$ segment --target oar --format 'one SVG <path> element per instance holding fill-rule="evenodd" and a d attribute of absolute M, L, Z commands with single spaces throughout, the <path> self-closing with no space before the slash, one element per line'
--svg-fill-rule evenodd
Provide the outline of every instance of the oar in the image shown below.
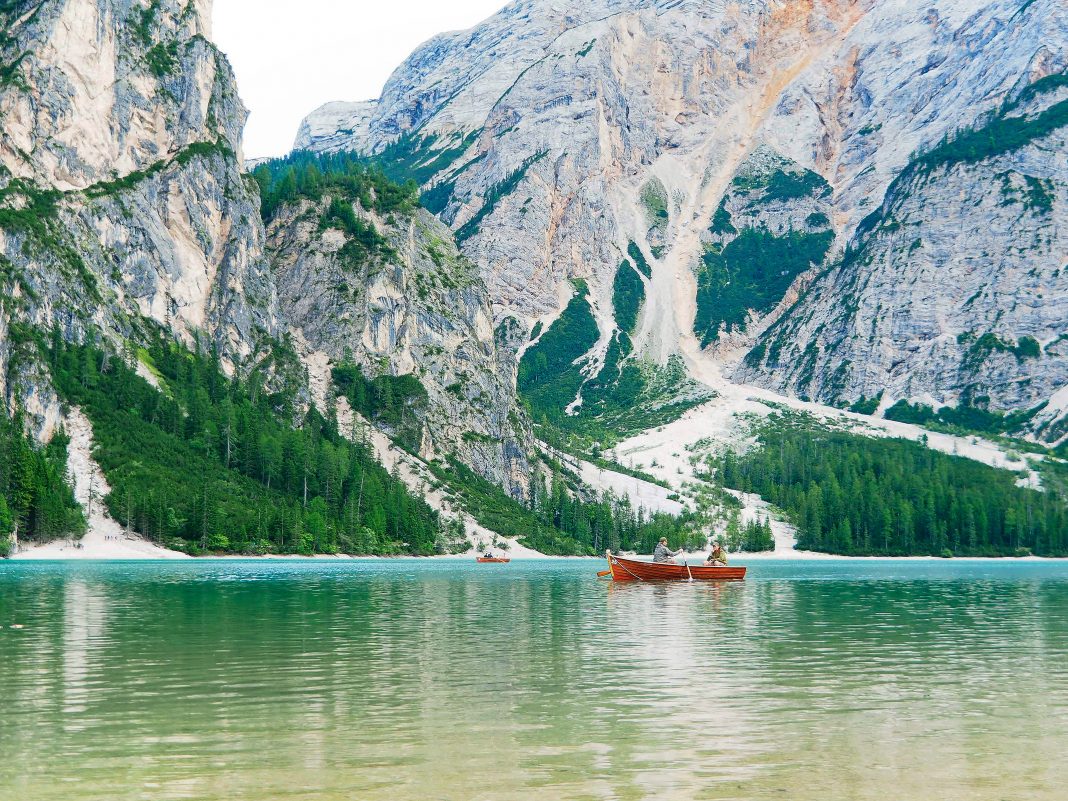
<path fill-rule="evenodd" d="M 603 577 L 611 574 L 611 569 L 607 570 L 606 570 L 598 572 L 597 575 L 599 577 Z"/>

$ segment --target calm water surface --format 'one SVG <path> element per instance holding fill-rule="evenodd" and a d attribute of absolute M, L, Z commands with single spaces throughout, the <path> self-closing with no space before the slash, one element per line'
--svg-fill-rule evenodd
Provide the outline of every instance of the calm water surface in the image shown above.
<path fill-rule="evenodd" d="M 518 799 L 757 799 L 880 801 L 1065 801 L 1068 790 L 1068 565 L 1029 563 L 760 562 L 743 584 L 613 585 L 592 576 L 604 563 L 551 561 L 494 566 L 410 560 L 343 563 L 267 562 L 0 564 L 0 799 L 22 801 L 165 799 L 245 801 L 428 799 L 507 801 Z"/>

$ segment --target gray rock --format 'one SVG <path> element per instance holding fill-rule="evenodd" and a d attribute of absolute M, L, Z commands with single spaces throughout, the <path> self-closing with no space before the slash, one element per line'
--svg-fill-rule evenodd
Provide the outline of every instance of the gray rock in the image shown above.
<path fill-rule="evenodd" d="M 933 148 L 947 135 L 978 123 L 1034 81 L 1068 68 L 1068 19 L 1059 0 L 934 0 L 925 4 L 832 0 L 803 4 L 759 0 L 737 3 L 641 0 L 517 1 L 472 30 L 438 36 L 419 48 L 393 75 L 377 104 L 326 107 L 308 116 L 298 143 L 312 149 L 379 152 L 398 140 L 418 153 L 417 163 L 439 167 L 426 183 L 441 204 L 441 217 L 464 234 L 463 250 L 481 268 L 499 321 L 514 316 L 526 327 L 551 320 L 566 302 L 568 279 L 587 278 L 604 343 L 613 329 L 610 285 L 629 242 L 639 243 L 652 267 L 649 296 L 635 340 L 643 357 L 662 364 L 681 351 L 691 360 L 714 357 L 729 367 L 800 298 L 819 270 L 806 271 L 769 312 L 753 309 L 745 327 L 700 353 L 692 335 L 699 264 L 714 216 L 737 177 L 763 152 L 824 176 L 833 193 L 812 212 L 827 215 L 836 237 L 826 268 L 852 243 L 859 248 L 858 229 L 917 151 Z M 878 237 L 864 246 L 873 267 L 848 288 L 841 269 L 809 288 L 781 366 L 758 358 L 737 367 L 736 378 L 826 400 L 851 401 L 865 393 L 952 403 L 985 397 L 995 409 L 1032 408 L 1050 399 L 1065 381 L 1062 345 L 1064 280 L 1052 254 L 1064 251 L 1062 145 L 1054 140 L 975 169 L 935 175 L 912 202 L 944 217 L 928 219 L 917 206 L 909 215 L 923 250 L 894 255 L 904 237 Z M 1041 215 L 989 201 L 1000 192 L 991 169 L 1052 182 L 1053 209 Z M 1037 360 L 998 349 L 974 369 L 961 367 L 968 332 L 994 334 L 1011 343 L 1033 335 L 1043 347 Z M 642 191 L 653 182 L 665 189 L 670 217 L 664 226 L 650 226 Z M 746 224 L 796 227 L 801 208 L 761 209 Z M 964 304 L 983 285 L 988 294 Z M 887 203 L 910 203 L 898 194 Z"/>
<path fill-rule="evenodd" d="M 514 384 L 514 361 L 497 347 L 487 295 L 476 268 L 458 253 L 450 230 L 423 209 L 382 219 L 353 204 L 357 214 L 386 236 L 396 254 L 389 258 L 355 258 L 342 250 L 350 238 L 342 231 L 320 225 L 332 199 L 328 193 L 318 204 L 306 198 L 283 207 L 274 216 L 268 228 L 268 247 L 287 321 L 313 349 L 326 354 L 334 364 L 355 363 L 369 379 L 383 374 L 416 376 L 428 394 L 424 436 L 417 455 L 426 460 L 455 456 L 520 499 L 528 496 L 530 468 L 527 455 L 534 449 L 529 424 L 517 411 Z"/>

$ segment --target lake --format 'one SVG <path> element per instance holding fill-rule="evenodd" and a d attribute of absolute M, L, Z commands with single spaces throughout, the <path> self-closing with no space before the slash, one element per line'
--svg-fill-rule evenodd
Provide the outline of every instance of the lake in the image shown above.
<path fill-rule="evenodd" d="M 438 560 L 218 561 L 174 563 L 0 563 L 0 800 L 43 801 L 195 799 L 199 801 L 619 799 L 753 799 L 881 801 L 1064 801 L 1068 776 L 1068 564 L 1029 562 L 759 561 L 743 583 L 614 585 L 594 577 L 604 562 L 552 560 L 493 565 Z"/>

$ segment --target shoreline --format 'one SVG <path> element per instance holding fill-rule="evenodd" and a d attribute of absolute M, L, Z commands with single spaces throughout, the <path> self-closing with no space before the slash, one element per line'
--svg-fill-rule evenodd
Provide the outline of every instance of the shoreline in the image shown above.
<path fill-rule="evenodd" d="M 182 558 L 149 554 L 132 555 L 127 552 L 70 557 L 38 552 L 47 548 L 46 544 L 38 548 L 1 560 L 0 562 L 41 562 L 58 563 L 111 562 L 134 563 L 163 562 L 192 562 L 277 561 L 302 562 L 306 563 L 380 561 L 474 562 L 474 555 L 367 555 L 363 556 L 320 554 L 311 555 L 285 554 L 252 555 L 228 554 L 197 556 L 182 554 Z M 958 556 L 949 558 L 929 555 L 901 556 L 854 556 L 806 552 L 784 553 L 783 552 L 729 554 L 732 563 L 787 562 L 942 562 L 946 563 L 965 562 L 1016 563 L 1023 562 L 1068 563 L 1068 557 L 1013 556 L 999 557 Z M 511 562 L 564 561 L 604 562 L 604 556 L 569 556 L 540 554 L 509 557 Z M 702 564 L 704 560 L 697 554 L 687 560 L 691 566 Z M 648 555 L 627 554 L 632 558 L 651 559 Z"/>

